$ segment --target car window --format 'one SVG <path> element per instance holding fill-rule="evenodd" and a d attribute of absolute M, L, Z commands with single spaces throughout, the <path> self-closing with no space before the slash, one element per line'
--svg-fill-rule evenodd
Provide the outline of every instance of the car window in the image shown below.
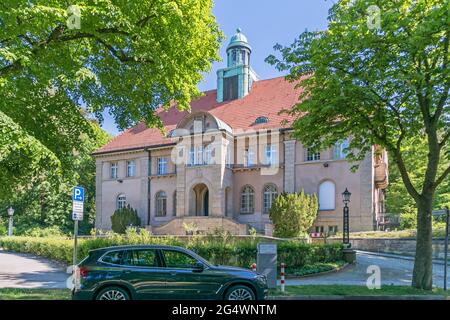
<path fill-rule="evenodd" d="M 179 251 L 163 250 L 164 257 L 165 259 L 166 267 L 171 268 L 177 268 L 190 269 L 194 268 L 197 264 L 198 262 L 199 261 L 187 254 Z"/>
<path fill-rule="evenodd" d="M 122 260 L 124 255 L 124 251 L 111 251 L 104 255 L 101 260 L 102 262 L 115 264 L 120 265 L 122 264 Z"/>
<path fill-rule="evenodd" d="M 132 265 L 136 266 L 149 267 L 159 267 L 157 255 L 155 250 L 133 250 L 132 253 L 131 261 Z"/>

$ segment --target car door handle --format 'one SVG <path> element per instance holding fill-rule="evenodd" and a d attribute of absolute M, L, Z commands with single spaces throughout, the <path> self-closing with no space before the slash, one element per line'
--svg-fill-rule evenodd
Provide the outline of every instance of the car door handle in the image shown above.
<path fill-rule="evenodd" d="M 123 270 L 122 273 L 125 274 L 131 273 L 131 271 L 129 270 Z"/>
<path fill-rule="evenodd" d="M 169 274 L 172 276 L 176 276 L 177 274 L 177 272 L 170 272 Z"/>

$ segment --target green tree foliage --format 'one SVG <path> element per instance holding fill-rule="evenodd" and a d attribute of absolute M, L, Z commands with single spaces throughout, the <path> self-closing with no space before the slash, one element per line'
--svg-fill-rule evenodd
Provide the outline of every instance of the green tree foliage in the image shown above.
<path fill-rule="evenodd" d="M 329 25 L 326 31 L 304 32 L 290 47 L 274 46 L 281 54 L 281 58 L 271 56 L 266 59 L 280 70 L 289 70 L 289 80 L 296 81 L 302 79 L 303 92 L 300 97 L 301 102 L 290 111 L 296 119 L 293 125 L 296 137 L 304 143 L 317 149 L 331 147 L 337 140 L 351 137 L 349 159 L 361 160 L 376 143 L 386 148 L 390 154 L 391 163 L 397 166 L 406 189 L 413 199 L 418 210 L 417 249 L 412 283 L 414 287 L 432 289 L 432 224 L 431 213 L 435 191 L 441 183 L 448 183 L 449 167 L 439 166 L 442 157 L 449 158 L 450 118 L 449 90 L 450 86 L 449 49 L 450 30 L 448 26 L 449 18 L 448 1 L 436 0 L 340 0 L 329 11 Z M 427 143 L 426 157 L 418 159 L 426 170 L 419 175 L 421 183 L 415 186 L 411 180 L 411 172 L 416 170 L 414 161 L 409 163 L 404 154 L 405 145 L 414 137 L 423 137 Z M 380 10 L 379 21 L 371 9 L 371 5 L 377 5 Z"/>
<path fill-rule="evenodd" d="M 387 199 L 387 213 L 401 216 L 401 229 L 417 228 L 417 211 L 415 202 L 408 192 L 403 182 L 398 168 L 394 165 L 389 168 L 389 178 L 390 182 L 386 193 Z M 413 137 L 404 145 L 403 150 L 404 157 L 410 168 L 414 168 L 414 170 L 410 170 L 410 175 L 412 183 L 417 189 L 421 189 L 423 182 L 422 178 L 426 170 L 426 165 L 423 160 L 427 157 L 427 143 L 425 137 Z M 433 209 L 438 210 L 450 205 L 450 183 L 443 182 L 436 189 L 433 205 Z M 450 161 L 445 156 L 445 154 L 441 154 L 441 160 L 439 166 L 441 169 L 450 166 Z"/>
<path fill-rule="evenodd" d="M 222 35 L 211 11 L 213 2 L 209 0 L 150 0 L 130 1 L 108 0 L 76 0 L 68 2 L 53 0 L 35 0 L 29 1 L 3 0 L 0 5 L 0 84 L 2 88 L 2 98 L 35 100 L 43 96 L 46 88 L 62 92 L 74 102 L 83 101 L 89 110 L 101 118 L 100 114 L 107 106 L 120 127 L 125 128 L 143 119 L 148 125 L 162 125 L 153 111 L 155 107 L 175 101 L 181 110 L 188 109 L 190 100 L 200 94 L 197 85 L 202 79 L 202 74 L 210 70 L 212 62 L 219 59 L 218 52 Z M 20 103 L 20 109 L 1 110 L 6 113 L 25 114 L 27 106 Z M 51 121 L 52 110 L 41 110 L 43 120 Z M 61 115 L 61 121 L 75 116 L 70 113 Z M 34 103 L 27 108 L 35 109 Z"/>
<path fill-rule="evenodd" d="M 121 209 L 117 209 L 111 217 L 112 226 L 112 230 L 117 233 L 124 234 L 129 227 L 135 227 L 141 225 L 141 220 L 138 215 L 136 210 L 129 205 Z"/>
<path fill-rule="evenodd" d="M 108 110 L 122 129 L 143 120 L 149 126 L 162 126 L 154 111 L 156 107 L 176 103 L 180 110 L 188 109 L 190 100 L 200 95 L 197 85 L 204 73 L 210 70 L 212 62 L 219 59 L 218 50 L 222 36 L 211 10 L 213 4 L 211 0 L 150 0 L 130 1 L 108 0 L 76 0 L 68 2 L 53 0 L 33 0 L 29 1 L 1 0 L 0 8 L 0 211 L 12 204 L 16 206 L 17 220 L 24 227 L 38 223 L 43 227 L 55 224 L 66 230 L 70 224 L 68 220 L 70 191 L 73 185 L 80 184 L 87 188 L 87 226 L 92 222 L 94 211 L 94 185 L 95 165 L 89 154 L 108 140 L 93 122 L 94 117 L 101 123 L 103 111 Z"/>
<path fill-rule="evenodd" d="M 64 170 L 55 174 L 55 163 L 45 162 L 45 157 L 26 182 L 13 181 L 14 191 L 0 193 L 0 214 L 6 216 L 6 208 L 11 206 L 15 209 L 14 218 L 17 233 L 25 233 L 33 228 L 45 228 L 55 226 L 65 233 L 69 233 L 73 228 L 73 222 L 71 218 L 72 202 L 71 195 L 73 186 L 78 185 L 84 186 L 86 190 L 85 207 L 85 218 L 80 224 L 80 232 L 88 234 L 93 225 L 95 214 L 95 161 L 91 156 L 92 152 L 109 141 L 110 136 L 105 132 L 94 122 L 89 122 L 92 132 L 90 136 L 84 135 L 80 136 L 77 148 L 65 161 Z M 33 156 L 29 160 L 39 159 Z"/>
<path fill-rule="evenodd" d="M 308 195 L 303 192 L 290 194 L 282 194 L 275 199 L 270 210 L 269 215 L 274 225 L 274 235 L 278 237 L 283 237 L 287 238 L 294 237 L 299 237 L 305 235 L 313 224 L 317 216 L 318 208 L 318 200 L 316 195 Z"/>

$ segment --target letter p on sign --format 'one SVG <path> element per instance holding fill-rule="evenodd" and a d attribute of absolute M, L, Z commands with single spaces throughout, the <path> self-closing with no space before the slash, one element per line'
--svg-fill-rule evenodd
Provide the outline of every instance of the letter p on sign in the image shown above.
<path fill-rule="evenodd" d="M 78 186 L 73 188 L 73 201 L 77 201 L 84 202 L 84 188 L 82 187 L 78 187 Z"/>

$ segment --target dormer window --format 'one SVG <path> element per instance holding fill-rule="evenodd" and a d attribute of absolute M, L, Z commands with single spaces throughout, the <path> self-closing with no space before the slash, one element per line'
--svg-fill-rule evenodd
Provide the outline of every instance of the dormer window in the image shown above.
<path fill-rule="evenodd" d="M 268 123 L 269 121 L 268 117 L 262 116 L 258 117 L 255 121 L 255 124 L 261 124 Z"/>

